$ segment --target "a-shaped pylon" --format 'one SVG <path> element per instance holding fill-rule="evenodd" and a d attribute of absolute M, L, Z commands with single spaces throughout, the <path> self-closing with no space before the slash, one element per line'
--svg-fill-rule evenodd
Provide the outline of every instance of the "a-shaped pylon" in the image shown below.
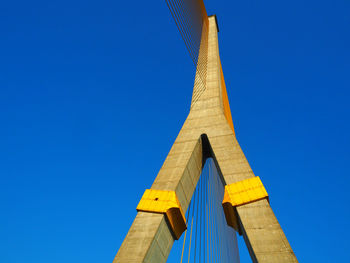
<path fill-rule="evenodd" d="M 251 178 L 255 176 L 235 137 L 222 69 L 219 55 L 217 22 L 215 16 L 210 16 L 208 28 L 207 45 L 205 49 L 207 66 L 206 70 L 205 89 L 199 87 L 204 85 L 197 85 L 198 81 L 203 81 L 197 70 L 191 107 L 189 114 L 151 188 L 155 190 L 161 190 L 174 191 L 183 211 L 186 211 L 191 199 L 206 159 L 212 157 L 227 186 L 228 185 Z M 238 227 L 241 231 L 253 261 L 267 263 L 280 262 L 298 262 L 273 212 L 267 199 L 263 198 L 258 200 L 240 205 L 234 208 Z M 165 213 L 143 211 L 139 210 L 131 227 L 115 258 L 114 263 L 166 262 L 169 253 L 176 238 Z"/>

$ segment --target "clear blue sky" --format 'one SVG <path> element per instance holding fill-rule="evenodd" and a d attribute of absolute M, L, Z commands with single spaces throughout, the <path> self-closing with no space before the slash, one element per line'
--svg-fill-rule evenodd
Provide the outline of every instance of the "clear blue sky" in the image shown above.
<path fill-rule="evenodd" d="M 164 1 L 37 1 L 2 1 L 0 12 L 0 230 L 0 263 L 108 262 L 112 261 L 136 213 L 135 208 L 145 188 L 150 187 L 188 113 L 194 75 L 194 69 L 183 43 Z M 261 177 L 270 195 L 271 204 L 300 262 L 348 262 L 349 210 L 350 98 L 350 0 L 242 1 L 222 1 L 206 0 L 208 14 L 218 14 L 220 51 L 237 137 L 256 175 Z"/>

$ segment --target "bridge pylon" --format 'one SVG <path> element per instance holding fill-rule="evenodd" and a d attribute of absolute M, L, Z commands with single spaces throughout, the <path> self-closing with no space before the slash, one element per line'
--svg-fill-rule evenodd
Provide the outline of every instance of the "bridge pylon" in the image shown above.
<path fill-rule="evenodd" d="M 228 223 L 243 235 L 253 262 L 265 263 L 282 262 L 298 262 L 286 237 L 270 206 L 267 195 L 259 194 L 251 200 L 240 200 L 238 204 L 230 201 L 230 188 L 241 182 L 243 186 L 252 178 L 256 178 L 236 138 L 235 134 L 220 60 L 218 42 L 218 29 L 216 17 L 211 15 L 208 19 L 206 39 L 201 47 L 200 55 L 205 56 L 206 66 L 205 74 L 197 68 L 192 100 L 190 111 L 166 159 L 149 191 L 144 195 L 139 205 L 137 214 L 113 262 L 118 263 L 138 263 L 145 262 L 160 263 L 166 261 L 175 240 L 178 239 L 184 229 L 184 215 L 189 205 L 206 159 L 212 157 L 216 167 L 226 186 L 224 208 Z M 200 83 L 205 75 L 205 88 Z M 244 193 L 250 189 L 240 189 Z"/>

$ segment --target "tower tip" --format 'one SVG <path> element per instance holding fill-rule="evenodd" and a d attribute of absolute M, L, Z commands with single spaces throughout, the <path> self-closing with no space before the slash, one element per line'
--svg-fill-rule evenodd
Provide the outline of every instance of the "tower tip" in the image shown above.
<path fill-rule="evenodd" d="M 218 15 L 214 14 L 207 17 L 214 17 L 215 18 L 216 28 L 217 26 L 217 30 L 219 33 L 219 28 L 217 16 Z"/>

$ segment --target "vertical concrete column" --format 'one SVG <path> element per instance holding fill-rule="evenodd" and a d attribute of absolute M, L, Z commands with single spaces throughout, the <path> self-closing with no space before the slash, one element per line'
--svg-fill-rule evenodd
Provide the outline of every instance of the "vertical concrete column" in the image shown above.
<path fill-rule="evenodd" d="M 298 262 L 294 253 L 284 233 L 271 208 L 267 200 L 265 199 L 237 207 L 241 228 L 243 231 L 243 235 L 251 256 L 254 262 L 265 263 L 293 263 Z"/>
<path fill-rule="evenodd" d="M 152 262 L 166 262 L 169 253 L 174 241 L 171 233 L 167 225 L 167 223 L 163 214 L 159 214 L 143 212 L 138 212 L 135 219 L 116 256 L 113 263 L 129 263 Z"/>
<path fill-rule="evenodd" d="M 166 262 L 174 241 L 174 238 L 164 215 L 155 213 L 143 212 L 138 212 L 133 223 L 113 262 L 116 263 L 142 263 L 140 262 L 159 263 Z M 181 204 L 183 211 L 186 211 L 199 178 L 203 164 L 202 144 L 200 136 L 192 140 L 187 136 L 180 134 L 171 149 L 151 188 L 158 190 L 170 190 L 175 191 Z"/>
<path fill-rule="evenodd" d="M 262 200 L 237 207 L 237 212 L 239 217 L 239 221 L 242 232 L 253 262 L 266 263 L 282 263 L 298 262 L 288 241 L 267 200 Z M 226 184 L 231 184 L 254 176 L 252 170 L 237 141 L 233 135 L 213 137 L 209 139 L 215 158 Z"/>

